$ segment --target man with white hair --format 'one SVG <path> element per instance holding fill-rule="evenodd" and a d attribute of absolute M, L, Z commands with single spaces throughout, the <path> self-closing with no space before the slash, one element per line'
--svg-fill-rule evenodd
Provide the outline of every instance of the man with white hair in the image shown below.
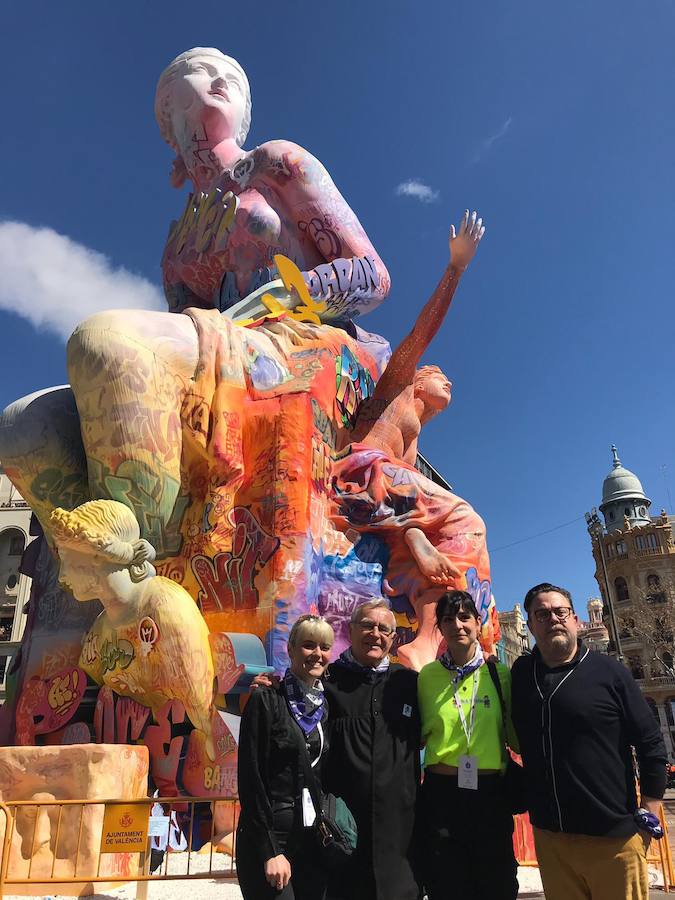
<path fill-rule="evenodd" d="M 353 611 L 350 624 L 351 647 L 329 666 L 325 680 L 325 690 L 329 709 L 328 730 L 330 746 L 323 773 L 324 787 L 345 800 L 357 822 L 359 832 L 357 849 L 344 876 L 329 891 L 329 897 L 353 900 L 416 900 L 420 893 L 412 862 L 415 806 L 420 779 L 420 722 L 417 701 L 417 673 L 388 659 L 395 635 L 396 621 L 387 601 L 380 598 L 364 602 Z"/>

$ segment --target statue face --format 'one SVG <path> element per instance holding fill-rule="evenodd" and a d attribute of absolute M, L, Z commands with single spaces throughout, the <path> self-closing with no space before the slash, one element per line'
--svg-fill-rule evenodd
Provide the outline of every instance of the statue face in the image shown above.
<path fill-rule="evenodd" d="M 452 384 L 441 371 L 428 374 L 416 387 L 415 394 L 423 403 L 426 415 L 433 415 L 447 408 L 451 400 L 451 392 Z"/>
<path fill-rule="evenodd" d="M 171 117 L 175 133 L 179 140 L 181 135 L 191 137 L 186 133 L 194 131 L 197 116 L 206 131 L 206 135 L 198 135 L 198 139 L 208 139 L 210 143 L 237 137 L 245 111 L 246 100 L 243 86 L 237 72 L 226 63 L 213 57 L 196 55 L 185 62 L 180 76 L 175 79 L 172 88 L 172 108 Z"/>
<path fill-rule="evenodd" d="M 101 576 L 100 567 L 102 560 L 91 553 L 86 553 L 64 547 L 59 549 L 60 566 L 59 571 L 59 581 L 63 587 L 70 591 L 77 600 L 83 602 L 94 599 L 99 599 L 101 591 Z"/>

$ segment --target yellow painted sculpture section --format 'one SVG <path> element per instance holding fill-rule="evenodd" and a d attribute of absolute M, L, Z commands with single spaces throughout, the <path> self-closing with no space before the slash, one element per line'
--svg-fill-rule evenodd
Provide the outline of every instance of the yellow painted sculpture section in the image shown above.
<path fill-rule="evenodd" d="M 169 579 L 157 576 L 151 562 L 155 555 L 154 547 L 140 537 L 138 523 L 129 508 L 115 501 L 95 499 L 71 511 L 58 508 L 51 515 L 52 532 L 60 558 L 60 579 L 80 602 L 99 598 L 105 607 L 84 639 L 79 665 L 96 683 L 110 687 L 116 694 L 132 698 L 152 710 L 155 716 L 168 700 L 180 700 L 193 724 L 206 736 L 206 749 L 210 756 L 214 755 L 211 731 L 214 672 L 207 626 L 194 601 L 184 589 Z"/>

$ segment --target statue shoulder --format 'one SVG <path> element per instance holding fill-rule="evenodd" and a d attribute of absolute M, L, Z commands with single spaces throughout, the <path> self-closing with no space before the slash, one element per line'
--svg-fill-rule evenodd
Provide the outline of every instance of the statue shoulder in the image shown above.
<path fill-rule="evenodd" d="M 262 144 L 253 151 L 254 160 L 257 167 L 278 181 L 315 184 L 318 178 L 327 174 L 321 163 L 307 150 L 294 142 L 283 140 L 273 140 Z"/>

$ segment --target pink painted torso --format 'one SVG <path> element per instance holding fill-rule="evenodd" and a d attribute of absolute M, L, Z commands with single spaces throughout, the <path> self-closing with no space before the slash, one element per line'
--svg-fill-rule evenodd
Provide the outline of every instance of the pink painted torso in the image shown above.
<path fill-rule="evenodd" d="M 183 216 L 172 225 L 162 261 L 163 274 L 170 310 L 179 311 L 187 305 L 200 305 L 206 308 L 225 308 L 277 275 L 272 257 L 279 253 L 292 259 L 300 269 L 305 270 L 323 261 L 322 256 L 291 216 L 289 210 L 292 170 L 286 167 L 284 161 L 260 147 L 215 179 L 207 193 L 189 195 Z M 182 283 L 196 296 L 184 302 L 180 287 Z M 236 213 L 232 208 L 235 202 L 231 196 L 236 197 Z"/>

